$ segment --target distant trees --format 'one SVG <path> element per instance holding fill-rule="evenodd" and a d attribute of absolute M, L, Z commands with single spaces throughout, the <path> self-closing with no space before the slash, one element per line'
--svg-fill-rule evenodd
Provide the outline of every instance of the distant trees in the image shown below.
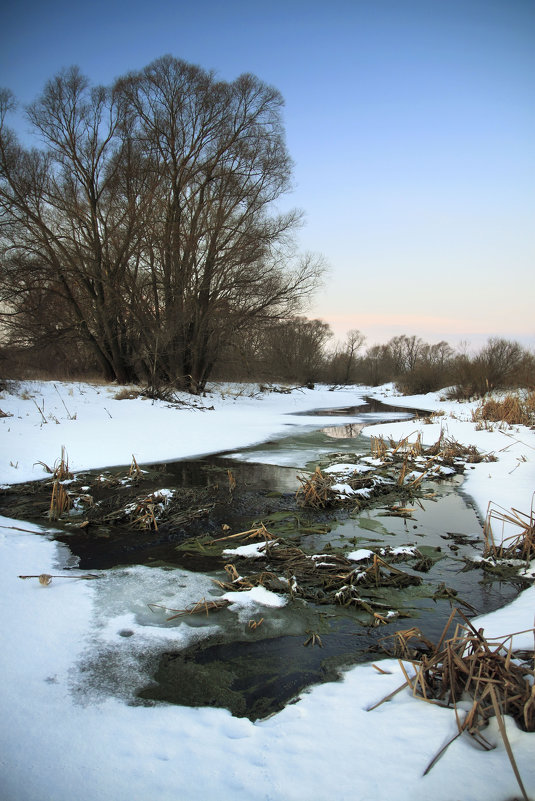
<path fill-rule="evenodd" d="M 280 94 L 252 75 L 243 75 L 231 83 L 216 80 L 213 74 L 169 56 L 118 80 L 112 88 L 92 87 L 76 66 L 48 81 L 42 94 L 26 111 L 43 144 L 43 149 L 26 150 L 6 126 L 6 115 L 14 101 L 7 91 L 1 97 L 0 137 L 1 295 L 12 343 L 37 344 L 52 340 L 82 343 L 108 380 L 172 381 L 192 391 L 202 391 L 223 350 L 248 326 L 293 318 L 318 285 L 323 270 L 319 258 L 296 256 L 291 236 L 301 218 L 297 212 L 273 213 L 273 203 L 290 187 L 291 163 L 284 141 Z"/>
<path fill-rule="evenodd" d="M 535 356 L 517 342 L 496 337 L 489 339 L 487 343 L 477 354 L 471 355 L 464 352 L 458 355 L 454 361 L 454 371 L 455 383 L 458 394 L 466 397 L 473 396 L 482 396 L 490 390 L 521 386 L 534 388 L 535 384 Z"/>
<path fill-rule="evenodd" d="M 416 336 L 401 335 L 392 338 L 385 344 L 371 346 L 354 360 L 353 366 L 345 382 L 343 365 L 347 364 L 344 347 L 339 347 L 331 356 L 325 373 L 333 383 L 347 383 L 352 382 L 376 385 L 392 381 L 404 394 L 421 394 L 449 387 L 458 395 L 463 397 L 480 396 L 491 390 L 516 386 L 535 387 L 535 355 L 517 342 L 500 338 L 490 338 L 485 346 L 478 352 L 469 354 L 464 351 L 455 351 L 445 340 L 431 345 Z M 350 340 L 353 332 L 348 332 Z"/>
<path fill-rule="evenodd" d="M 264 331 L 264 339 L 262 357 L 264 369 L 270 372 L 276 379 L 297 382 L 302 384 L 313 383 L 323 378 L 326 355 L 326 346 L 333 334 L 328 324 L 320 320 L 311 320 L 296 317 L 273 325 Z"/>
<path fill-rule="evenodd" d="M 338 384 L 347 384 L 354 383 L 357 379 L 358 353 L 366 341 L 366 337 L 358 329 L 353 329 L 347 332 L 345 340 L 335 351 L 330 366 L 329 376 L 332 382 Z"/>

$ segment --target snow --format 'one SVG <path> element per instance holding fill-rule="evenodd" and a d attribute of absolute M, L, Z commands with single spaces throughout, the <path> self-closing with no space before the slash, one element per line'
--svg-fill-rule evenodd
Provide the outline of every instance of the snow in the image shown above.
<path fill-rule="evenodd" d="M 454 711 L 418 701 L 406 689 L 372 711 L 366 710 L 403 684 L 404 676 L 397 660 L 381 660 L 381 672 L 369 663 L 348 670 L 341 681 L 315 686 L 272 718 L 253 723 L 221 709 L 134 705 L 129 688 L 141 686 L 155 653 L 169 642 L 179 648 L 208 636 L 218 627 L 216 616 L 198 627 L 180 617 L 167 623 L 172 612 L 214 594 L 210 576 L 138 566 L 105 571 L 96 581 L 54 578 L 48 587 L 19 575 L 60 574 L 75 566 L 67 548 L 53 541 L 47 528 L 3 518 L 0 523 L 2 725 L 0 729 L 0 798 L 4 801 L 122 801 L 219 799 L 223 801 L 391 801 L 500 801 L 521 796 L 495 721 L 484 734 L 497 748 L 482 752 L 465 736 L 456 739 L 425 778 L 425 766 L 457 731 Z M 72 471 L 131 463 L 132 453 L 140 464 L 245 447 L 311 424 L 313 418 L 297 414 L 306 410 L 357 405 L 372 389 L 355 387 L 330 392 L 325 388 L 259 396 L 232 385 L 201 400 L 205 409 L 179 408 L 148 400 L 115 400 L 116 388 L 77 383 L 27 382 L 15 392 L 0 394 L 0 410 L 13 416 L 0 418 L 0 482 L 6 484 L 37 479 L 47 475 L 40 461 L 52 467 L 64 444 Z M 411 420 L 364 429 L 367 435 L 401 438 L 418 430 L 425 445 L 434 443 L 441 433 L 497 456 L 497 461 L 471 465 L 463 485 L 484 518 L 489 502 L 529 512 L 535 487 L 535 432 L 523 427 L 477 431 L 470 417 L 474 404 L 442 401 L 439 392 L 416 398 L 395 397 L 395 405 L 444 411 L 428 425 Z M 492 638 L 532 629 L 535 587 L 530 587 L 506 607 L 475 621 Z M 535 797 L 533 734 L 522 733 L 511 719 L 506 719 L 507 731 L 528 796 Z M 285 602 L 275 594 L 259 588 L 246 593 L 226 593 L 235 617 L 245 621 Z M 533 633 L 514 635 L 517 648 L 533 648 Z M 393 400 L 392 387 L 372 391 L 380 399 Z"/>
<path fill-rule="evenodd" d="M 340 463 L 336 463 L 324 469 L 323 472 L 327 474 L 343 474 L 351 476 L 355 473 L 365 473 L 373 470 L 373 467 L 360 464 Z"/>
<path fill-rule="evenodd" d="M 246 591 L 234 592 L 227 592 L 221 597 L 230 601 L 232 606 L 254 612 L 258 606 L 273 607 L 283 607 L 286 603 L 286 599 L 270 591 L 263 587 L 259 586 Z"/>
<path fill-rule="evenodd" d="M 235 548 L 224 549 L 222 554 L 232 556 L 240 556 L 250 558 L 258 558 L 263 556 L 267 542 L 261 542 L 259 543 L 251 543 L 247 545 L 238 546 Z"/>
<path fill-rule="evenodd" d="M 355 551 L 353 551 L 346 554 L 346 558 L 352 561 L 356 561 L 367 560 L 373 556 L 373 551 L 366 549 L 358 549 Z"/>

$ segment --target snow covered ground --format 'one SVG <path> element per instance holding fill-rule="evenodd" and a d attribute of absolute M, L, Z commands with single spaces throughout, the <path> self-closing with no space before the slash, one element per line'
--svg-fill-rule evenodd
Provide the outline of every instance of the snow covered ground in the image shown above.
<path fill-rule="evenodd" d="M 152 651 L 170 642 L 175 649 L 213 631 L 212 625 L 196 630 L 182 622 L 170 628 L 147 609 L 147 598 L 179 609 L 208 593 L 209 578 L 180 571 L 178 583 L 173 572 L 138 566 L 107 571 L 98 581 L 55 580 L 47 587 L 17 578 L 22 574 L 60 573 L 73 563 L 67 548 L 46 537 L 46 527 L 0 518 L 1 655 L 0 798 L 4 801 L 125 801 L 217 799 L 239 801 L 393 801 L 503 801 L 521 796 L 495 721 L 484 736 L 496 743 L 494 751 L 479 751 L 467 736 L 456 739 L 426 777 L 422 775 L 429 761 L 457 731 L 454 712 L 421 702 L 404 690 L 371 712 L 365 710 L 405 681 L 397 660 L 381 661 L 382 674 L 369 663 L 346 671 L 343 681 L 316 686 L 274 717 L 254 723 L 221 709 L 130 705 L 128 689 L 139 677 Z M 296 414 L 306 410 L 357 405 L 366 394 L 392 401 L 393 389 L 345 388 L 332 393 L 325 388 L 252 396 L 242 388 L 229 386 L 202 399 L 204 409 L 174 408 L 148 400 L 115 400 L 116 388 L 74 383 L 26 382 L 13 393 L 0 393 L 0 410 L 9 416 L 0 418 L 0 484 L 44 478 L 42 463 L 52 466 L 65 445 L 72 470 L 130 463 L 133 453 L 140 464 L 245 447 L 289 432 L 292 426 L 320 426 L 333 420 Z M 473 405 L 441 401 L 439 393 L 416 398 L 395 398 L 396 404 L 445 412 L 431 424 L 412 421 L 376 426 L 363 432 L 401 437 L 418 430 L 427 445 L 437 440 L 442 426 L 447 436 L 496 454 L 498 461 L 473 465 L 463 485 L 484 517 L 488 501 L 529 512 L 535 487 L 535 432 L 523 427 L 477 431 L 470 418 Z M 533 627 L 535 591 L 532 586 L 507 607 L 476 621 L 491 638 Z M 528 796 L 535 798 L 534 734 L 523 734 L 509 718 L 507 731 Z M 233 605 L 237 615 L 261 614 L 263 606 L 282 602 L 273 594 L 256 593 Z M 108 674 L 125 689 L 123 694 L 105 692 Z M 525 633 L 514 640 L 517 647 L 533 648 L 533 636 Z"/>

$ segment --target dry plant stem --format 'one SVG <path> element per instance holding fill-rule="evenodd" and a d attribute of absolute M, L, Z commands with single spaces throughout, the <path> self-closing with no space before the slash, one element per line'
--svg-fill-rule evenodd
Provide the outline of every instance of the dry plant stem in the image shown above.
<path fill-rule="evenodd" d="M 401 691 L 408 686 L 410 686 L 410 682 L 407 680 L 401 685 L 389 694 L 371 706 L 366 708 L 366 711 L 371 711 L 375 709 L 384 703 L 390 700 L 397 694 Z M 386 672 L 385 670 L 381 672 Z"/>
<path fill-rule="evenodd" d="M 33 400 L 34 404 L 38 410 L 41 416 L 43 424 L 47 424 L 48 422 L 45 416 L 43 411 L 39 406 L 35 400 Z M 44 399 L 43 401 L 43 410 L 44 408 Z"/>
<path fill-rule="evenodd" d="M 264 524 L 262 523 L 259 527 L 250 529 L 245 531 L 217 538 L 212 540 L 213 543 L 234 539 L 243 538 L 251 539 L 260 538 L 267 540 L 274 540 L 273 535 L 266 529 Z"/>
<path fill-rule="evenodd" d="M 70 508 L 71 502 L 68 493 L 66 492 L 59 479 L 55 479 L 52 489 L 52 494 L 48 516 L 50 520 L 56 520 L 66 511 Z"/>
<path fill-rule="evenodd" d="M 133 477 L 138 478 L 141 476 L 142 472 L 136 460 L 134 455 L 132 453 L 132 460 L 129 472 L 129 477 Z"/>
<path fill-rule="evenodd" d="M 461 729 L 445 743 L 442 747 L 432 759 L 424 771 L 422 776 L 426 776 L 452 743 L 463 733 L 463 730 Z"/>
<path fill-rule="evenodd" d="M 15 526 L 10 526 L 0 525 L 0 528 L 11 530 L 19 531 L 21 532 L 34 534 L 38 533 L 40 533 L 35 530 L 31 530 Z"/>
<path fill-rule="evenodd" d="M 58 575 L 41 574 L 37 575 L 19 575 L 18 578 L 23 579 L 31 579 L 35 578 L 39 579 L 43 576 L 47 575 L 51 579 L 62 578 L 66 579 L 89 580 L 97 579 L 100 577 L 95 574 L 87 574 L 71 576 L 69 575 Z"/>
<path fill-rule="evenodd" d="M 148 605 L 152 612 L 156 608 L 164 609 L 166 611 L 171 611 L 176 613 L 166 619 L 166 623 L 182 616 L 197 614 L 200 612 L 205 612 L 207 616 L 211 612 L 218 611 L 225 608 L 230 605 L 230 601 L 226 599 L 218 599 L 214 601 L 208 601 L 204 598 L 194 604 L 181 610 L 177 610 L 158 604 L 150 603 Z"/>
<path fill-rule="evenodd" d="M 514 774 L 523 796 L 524 801 L 529 801 L 521 778 L 518 769 L 507 734 L 504 722 L 501 714 L 495 689 L 491 684 L 490 687 L 490 692 L 495 713 L 500 731 Z"/>
<path fill-rule="evenodd" d="M 236 480 L 231 470 L 229 468 L 227 471 L 228 484 L 229 488 L 229 495 L 232 497 L 234 491 L 237 485 Z"/>
<path fill-rule="evenodd" d="M 488 641 L 481 630 L 477 630 L 460 609 L 454 609 L 450 615 L 437 647 L 422 638 L 421 643 L 430 650 L 418 660 L 410 659 L 416 673 L 410 678 L 402 659 L 398 660 L 406 681 L 394 693 L 409 686 L 414 696 L 431 703 L 454 708 L 459 732 L 445 744 L 427 767 L 426 774 L 460 733 L 466 732 L 487 750 L 493 747 L 483 736 L 481 729 L 492 715 L 496 717 L 502 738 L 514 772 L 525 799 L 527 798 L 507 736 L 502 714 L 509 714 L 528 731 L 535 731 L 535 691 L 527 676 L 533 672 L 513 659 L 512 634 L 497 641 Z M 408 642 L 417 637 L 418 629 L 412 629 L 405 632 L 398 632 L 391 638 L 404 659 L 409 655 Z M 474 699 L 470 711 L 461 719 L 456 702 L 467 694 Z M 463 622 L 456 625 L 453 636 L 446 638 L 455 616 L 459 615 Z M 392 697 L 392 693 L 382 701 Z"/>
<path fill-rule="evenodd" d="M 522 559 L 529 563 L 535 556 L 535 492 L 532 498 L 530 515 L 513 508 L 508 512 L 503 507 L 489 502 L 484 528 L 485 546 L 485 555 L 491 555 L 496 558 L 517 558 Z M 505 523 L 509 523 L 519 529 L 518 533 L 501 540 L 500 546 L 496 543 L 492 527 L 493 521 L 501 522 L 503 531 Z"/>
<path fill-rule="evenodd" d="M 56 385 L 54 383 L 54 388 L 56 391 L 67 413 L 68 417 L 71 421 L 76 419 L 76 415 L 71 415 Z"/>

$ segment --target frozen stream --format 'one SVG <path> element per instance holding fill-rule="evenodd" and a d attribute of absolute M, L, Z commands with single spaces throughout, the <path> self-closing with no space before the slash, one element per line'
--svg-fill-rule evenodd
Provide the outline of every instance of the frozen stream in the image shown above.
<path fill-rule="evenodd" d="M 239 543 L 228 542 L 228 552 L 215 556 L 202 541 L 189 547 L 187 538 L 162 525 L 157 533 L 91 531 L 91 535 L 69 531 L 56 534 L 64 544 L 58 569 L 94 570 L 100 578 L 93 583 L 95 615 L 92 639 L 74 684 L 81 697 L 120 695 L 131 703 L 151 704 L 161 702 L 199 706 L 226 706 L 236 715 L 257 718 L 274 713 L 313 683 L 336 679 L 345 666 L 380 657 L 380 639 L 398 630 L 417 626 L 429 637 L 437 639 L 451 610 L 451 597 L 436 592 L 443 585 L 480 613 L 492 611 L 517 596 L 517 585 L 485 580 L 481 570 L 463 572 L 464 558 L 482 553 L 482 527 L 473 507 L 462 492 L 462 477 L 427 483 L 409 518 L 389 516 L 380 502 L 359 512 L 350 509 L 319 513 L 312 519 L 302 515 L 295 501 L 299 473 L 326 462 L 332 454 L 351 456 L 369 454 L 370 441 L 359 433 L 366 424 L 411 418 L 414 413 L 374 402 L 373 406 L 321 411 L 318 417 L 309 412 L 303 426 L 291 427 L 287 436 L 249 448 L 206 458 L 155 466 L 147 480 L 153 489 L 198 488 L 226 482 L 229 469 L 237 485 L 236 498 L 229 498 L 229 507 L 196 523 L 195 535 L 209 529 L 210 537 L 220 537 L 225 523 L 235 532 L 264 522 L 267 529 L 310 554 L 348 554 L 371 548 L 419 548 L 432 562 L 420 585 L 377 591 L 375 600 L 401 614 L 387 625 L 371 627 L 369 616 L 358 609 L 323 602 L 319 596 L 317 603 L 262 590 L 232 594 L 230 606 L 208 615 L 201 609 L 198 613 L 168 618 L 202 600 L 213 603 L 227 594 L 215 581 L 229 580 L 223 566 L 231 562 L 241 576 L 252 572 L 253 564 L 232 551 Z"/>

